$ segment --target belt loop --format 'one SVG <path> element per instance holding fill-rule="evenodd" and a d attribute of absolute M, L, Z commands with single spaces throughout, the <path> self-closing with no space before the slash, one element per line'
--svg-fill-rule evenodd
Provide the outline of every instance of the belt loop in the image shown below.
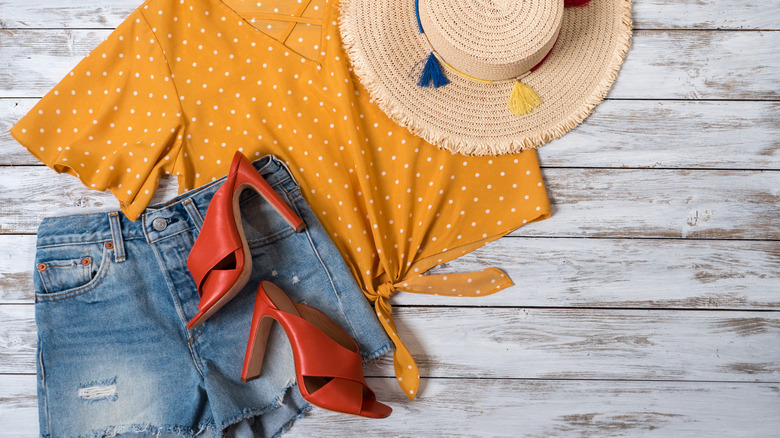
<path fill-rule="evenodd" d="M 198 231 L 198 233 L 201 229 L 203 224 L 203 218 L 192 199 L 187 199 L 183 201 L 184 207 L 194 224 Z"/>
<path fill-rule="evenodd" d="M 278 163 L 282 168 L 284 168 L 287 173 L 292 180 L 297 186 L 298 184 L 293 174 L 285 162 L 273 155 L 272 154 L 272 159 Z"/>
<path fill-rule="evenodd" d="M 110 212 L 108 215 L 112 237 L 114 253 L 116 262 L 121 262 L 126 260 L 125 248 L 124 247 L 119 212 Z"/>

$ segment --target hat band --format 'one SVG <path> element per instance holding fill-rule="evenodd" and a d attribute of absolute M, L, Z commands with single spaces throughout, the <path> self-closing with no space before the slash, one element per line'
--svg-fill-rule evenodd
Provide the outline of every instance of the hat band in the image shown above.
<path fill-rule="evenodd" d="M 439 53 L 434 50 L 431 50 L 445 66 L 454 73 L 464 78 L 487 84 L 492 84 L 517 80 L 521 79 L 538 69 L 547 59 L 553 51 L 560 35 L 557 35 L 554 44 L 547 53 L 538 64 L 537 64 L 526 72 L 517 77 L 504 80 L 492 80 L 479 78 L 465 73 L 458 70 L 443 59 Z"/>
<path fill-rule="evenodd" d="M 454 73 L 467 79 L 486 84 L 502 83 L 521 79 L 538 68 L 549 56 L 556 44 L 560 33 L 560 23 L 555 30 L 554 39 L 550 34 L 550 40 L 544 45 L 549 47 L 539 59 L 540 52 L 525 59 L 517 62 L 498 65 L 490 65 L 469 55 L 456 56 L 461 52 L 437 32 L 431 35 L 425 32 L 423 22 L 431 21 L 427 13 L 422 17 L 420 10 L 419 0 L 414 0 L 414 10 L 419 32 L 425 40 L 435 58 Z M 528 69 L 528 61 L 534 62 L 533 57 L 537 57 L 534 64 Z M 443 56 L 447 53 L 453 55 L 453 59 L 449 59 L 449 55 Z M 481 75 L 476 72 L 481 70 L 485 75 Z M 434 40 L 439 42 L 433 45 Z"/>
<path fill-rule="evenodd" d="M 498 80 L 480 78 L 461 71 L 449 63 L 436 50 L 423 28 L 419 5 L 419 0 L 414 0 L 414 10 L 419 31 L 427 43 L 430 49 L 430 55 L 413 66 L 409 76 L 413 75 L 418 65 L 424 61 L 426 61 L 417 84 L 422 87 L 432 86 L 438 88 L 450 84 L 449 80 L 441 69 L 440 62 L 454 73 L 466 79 L 490 85 L 512 81 L 513 85 L 507 104 L 507 109 L 514 114 L 522 116 L 530 113 L 543 102 L 541 98 L 532 87 L 521 80 L 540 67 L 548 58 L 553 51 L 559 39 L 561 28 L 560 23 L 555 34 L 555 38 L 548 50 L 538 63 L 526 71 L 514 77 Z M 590 0 L 564 0 L 564 7 L 579 7 L 586 6 Z"/>

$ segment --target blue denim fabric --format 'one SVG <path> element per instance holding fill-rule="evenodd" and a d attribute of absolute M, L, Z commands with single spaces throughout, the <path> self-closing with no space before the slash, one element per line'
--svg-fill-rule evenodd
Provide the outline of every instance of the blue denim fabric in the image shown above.
<path fill-rule="evenodd" d="M 205 323 L 193 331 L 185 330 L 186 322 L 196 314 L 199 296 L 185 262 L 198 233 L 209 202 L 224 178 L 147 210 L 136 223 L 115 212 L 43 219 L 38 231 L 35 280 L 36 320 L 38 331 L 38 388 L 41 436 L 113 436 L 117 435 L 200 436 L 278 436 L 310 407 L 298 392 L 289 342 L 277 323 L 272 330 L 260 379 L 245 384 L 239 381 L 250 325 L 256 288 L 261 278 L 275 282 L 295 301 L 307 303 L 325 313 L 354 337 L 365 360 L 388 352 L 392 347 L 372 310 L 329 237 L 301 196 L 300 188 L 282 162 L 269 155 L 255 162 L 255 167 L 307 224 L 305 232 L 295 233 L 267 202 L 251 191 L 245 191 L 240 199 L 244 230 L 253 256 L 253 275 L 244 290 Z"/>

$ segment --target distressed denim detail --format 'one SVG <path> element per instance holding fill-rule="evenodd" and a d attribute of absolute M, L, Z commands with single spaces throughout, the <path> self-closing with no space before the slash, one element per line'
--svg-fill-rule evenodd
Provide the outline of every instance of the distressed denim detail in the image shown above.
<path fill-rule="evenodd" d="M 117 400 L 117 392 L 116 377 L 115 377 L 101 381 L 94 381 L 84 384 L 79 385 L 77 393 L 82 400 L 89 402 L 96 402 L 104 400 L 113 401 Z"/>
<path fill-rule="evenodd" d="M 189 252 L 197 236 L 211 198 L 224 181 L 224 177 L 164 203 L 149 207 L 135 223 L 112 213 L 77 215 L 44 219 L 39 227 L 35 266 L 55 266 L 66 271 L 34 276 L 36 321 L 39 337 L 37 370 L 41 436 L 104 437 L 108 436 L 221 437 L 227 432 L 232 436 L 277 437 L 311 408 L 298 391 L 290 343 L 277 323 L 271 330 L 261 377 L 247 384 L 239 381 L 253 309 L 256 289 L 261 280 L 272 280 L 294 300 L 315 307 L 342 326 L 356 341 L 364 358 L 377 356 L 393 348 L 369 304 L 334 245 L 301 196 L 298 184 L 279 160 L 268 155 L 253 164 L 276 191 L 295 209 L 307 225 L 305 233 L 295 233 L 265 200 L 248 190 L 239 199 L 244 230 L 252 253 L 253 271 L 247 287 L 196 330 L 186 330 L 186 324 L 198 311 L 199 295 L 186 265 Z M 122 250 L 123 261 L 118 264 L 116 250 Z"/>

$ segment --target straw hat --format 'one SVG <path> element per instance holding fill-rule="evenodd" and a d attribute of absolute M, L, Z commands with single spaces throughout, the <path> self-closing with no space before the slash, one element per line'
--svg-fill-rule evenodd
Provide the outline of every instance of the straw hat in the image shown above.
<path fill-rule="evenodd" d="M 628 49 L 631 35 L 630 0 L 341 0 L 340 32 L 355 72 L 382 110 L 396 122 L 434 145 L 468 155 L 500 155 L 538 147 L 561 136 L 583 121 L 606 95 L 614 81 Z"/>

